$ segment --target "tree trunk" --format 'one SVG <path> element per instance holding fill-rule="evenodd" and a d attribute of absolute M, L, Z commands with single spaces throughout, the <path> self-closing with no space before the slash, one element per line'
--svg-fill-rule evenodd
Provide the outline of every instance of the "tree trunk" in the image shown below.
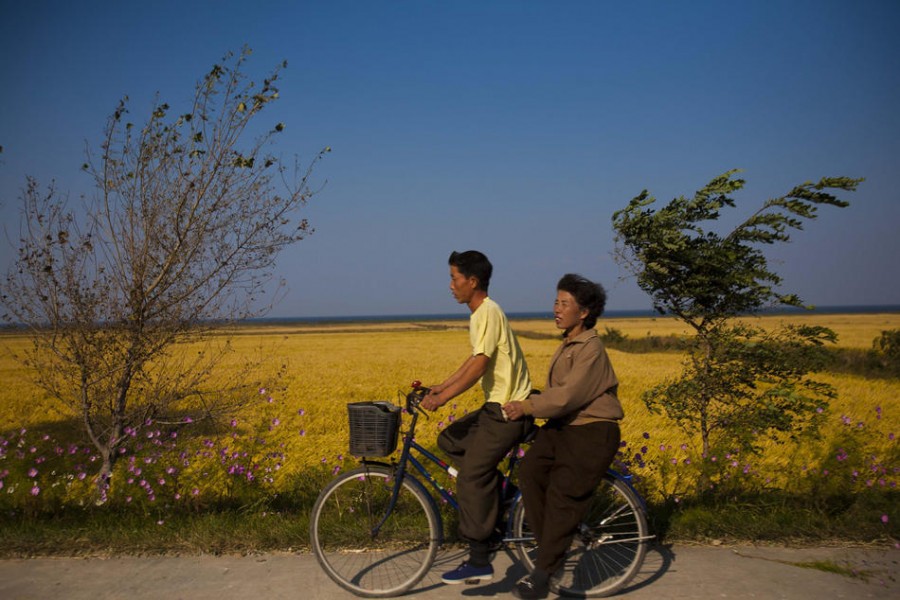
<path fill-rule="evenodd" d="M 113 454 L 107 446 L 100 449 L 102 462 L 97 481 L 97 490 L 98 496 L 101 501 L 105 501 L 110 479 L 112 474 L 113 464 L 114 462 L 112 458 Z"/>

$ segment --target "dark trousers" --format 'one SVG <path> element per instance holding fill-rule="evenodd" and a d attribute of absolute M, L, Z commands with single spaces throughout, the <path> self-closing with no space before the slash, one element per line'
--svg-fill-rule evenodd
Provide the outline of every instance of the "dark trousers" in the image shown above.
<path fill-rule="evenodd" d="M 551 420 L 539 430 L 535 440 L 520 464 L 519 483 L 525 505 L 526 519 L 538 542 L 536 568 L 551 575 L 561 567 L 578 525 L 588 509 L 592 493 L 599 484 L 618 451 L 620 436 L 619 424 L 610 422 L 597 422 L 574 426 L 556 424 Z"/>
<path fill-rule="evenodd" d="M 500 507 L 500 487 L 501 475 L 496 468 L 513 446 L 521 440 L 526 430 L 532 424 L 527 420 L 505 421 L 499 404 L 491 402 L 446 427 L 438 437 L 438 446 L 448 454 L 458 469 L 457 486 L 457 499 L 460 507 L 459 516 L 459 535 L 470 544 L 470 562 L 482 566 L 488 564 L 488 542 L 498 520 Z"/>

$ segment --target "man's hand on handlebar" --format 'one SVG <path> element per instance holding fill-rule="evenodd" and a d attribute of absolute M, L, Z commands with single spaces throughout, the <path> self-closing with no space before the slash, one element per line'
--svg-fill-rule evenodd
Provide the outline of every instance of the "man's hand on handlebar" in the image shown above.
<path fill-rule="evenodd" d="M 440 398 L 440 389 L 434 390 L 439 386 L 434 386 L 431 390 L 429 394 L 425 396 L 419 406 L 431 411 L 434 411 L 445 404 L 447 401 Z"/>

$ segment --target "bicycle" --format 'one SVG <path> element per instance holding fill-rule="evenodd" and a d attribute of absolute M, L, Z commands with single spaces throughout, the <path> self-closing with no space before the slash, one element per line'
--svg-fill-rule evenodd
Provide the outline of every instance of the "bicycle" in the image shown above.
<path fill-rule="evenodd" d="M 333 479 L 319 494 L 310 515 L 310 536 L 312 548 L 321 567 L 335 583 L 356 595 L 366 597 L 390 597 L 406 593 L 429 573 L 443 540 L 443 519 L 436 500 L 421 479 L 447 504 L 458 511 L 456 499 L 436 479 L 414 452 L 454 478 L 457 470 L 414 441 L 420 411 L 419 404 L 429 390 L 416 381 L 406 397 L 406 413 L 411 416 L 399 459 L 390 463 L 372 460 L 395 453 L 402 409 L 389 402 L 350 403 L 350 453 L 362 458 L 362 465 Z M 608 596 L 622 589 L 640 571 L 650 539 L 643 500 L 626 477 L 610 470 L 594 495 L 589 513 L 578 529 L 559 580 L 553 582 L 553 591 L 562 595 L 586 597 Z M 504 505 L 501 548 L 512 546 L 517 557 L 529 572 L 533 571 L 537 544 L 527 525 L 522 497 L 512 482 L 519 453 L 517 446 L 511 451 L 503 472 Z M 410 465 L 422 478 L 412 473 Z"/>

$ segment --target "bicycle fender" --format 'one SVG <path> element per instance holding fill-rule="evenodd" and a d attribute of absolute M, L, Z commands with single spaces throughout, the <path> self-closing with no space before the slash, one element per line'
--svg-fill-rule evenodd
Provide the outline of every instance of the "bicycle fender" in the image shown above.
<path fill-rule="evenodd" d="M 642 508 L 645 513 L 647 512 L 647 508 L 645 500 L 632 484 L 632 475 L 623 475 L 613 469 L 608 469 L 606 474 L 616 480 L 620 481 L 623 483 L 633 492 L 640 503 Z"/>

